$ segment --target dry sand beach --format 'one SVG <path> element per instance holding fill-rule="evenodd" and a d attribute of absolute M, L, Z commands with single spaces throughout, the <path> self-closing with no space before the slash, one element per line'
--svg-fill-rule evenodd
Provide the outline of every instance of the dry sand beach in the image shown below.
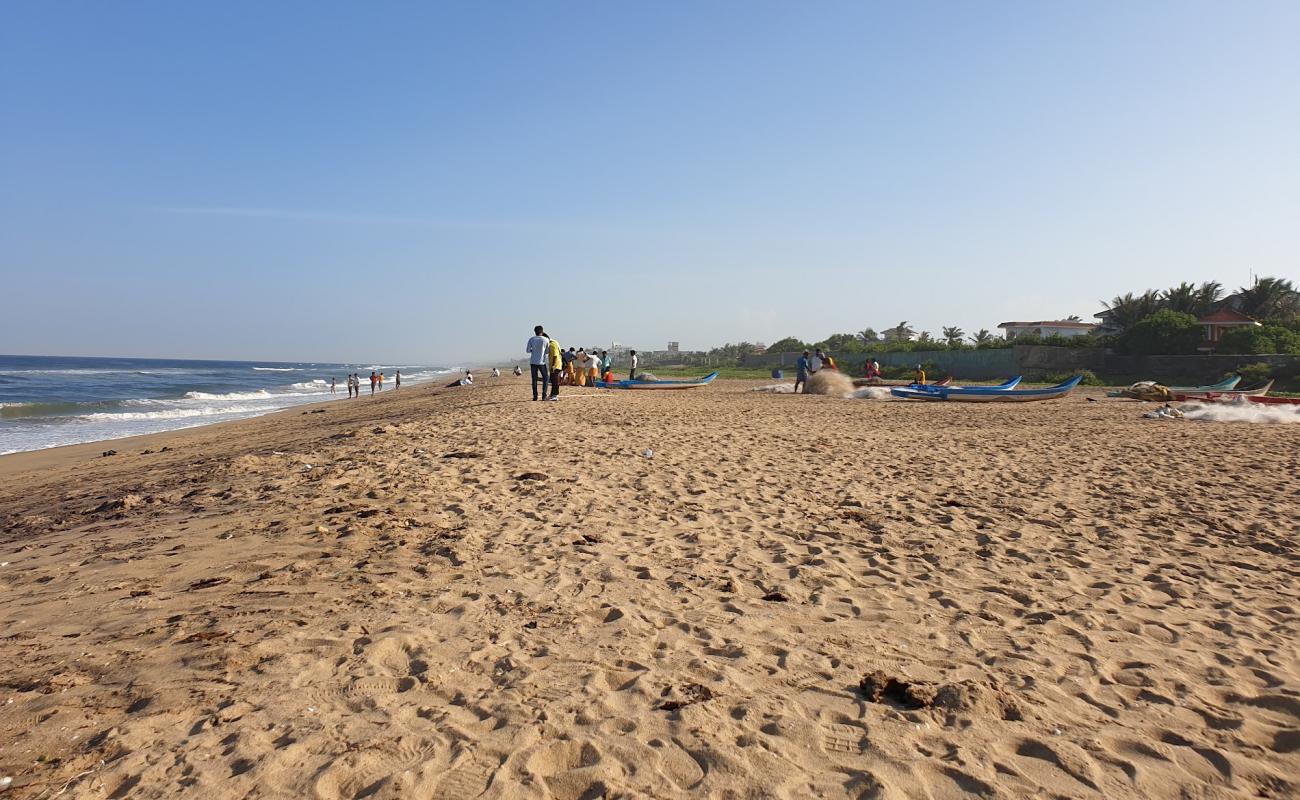
<path fill-rule="evenodd" d="M 509 378 L 466 389 L 414 389 L 220 426 L 0 459 L 0 774 L 13 778 L 0 797 L 161 798 L 1005 797 L 1293 797 L 1300 793 L 1300 426 L 1150 422 L 1133 403 L 1070 399 L 1030 405 L 909 404 L 756 394 L 735 380 L 690 393 L 565 393 L 561 403 L 529 403 L 525 381 Z"/>

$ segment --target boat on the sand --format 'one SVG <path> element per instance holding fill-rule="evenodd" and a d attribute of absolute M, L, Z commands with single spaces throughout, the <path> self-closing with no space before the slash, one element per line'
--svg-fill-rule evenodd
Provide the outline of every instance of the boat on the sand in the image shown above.
<path fill-rule="evenodd" d="M 1274 381 L 1270 380 L 1259 386 L 1244 390 L 1218 391 L 1187 391 L 1179 392 L 1175 390 L 1170 390 L 1174 395 L 1173 400 L 1180 401 L 1203 400 L 1212 402 L 1229 401 L 1239 398 L 1258 398 L 1267 396 L 1273 385 Z"/>
<path fill-rule="evenodd" d="M 891 395 L 905 399 L 968 402 L 1023 402 L 1055 399 L 1068 395 L 1082 380 L 1082 376 L 1078 375 L 1057 386 L 1038 389 L 1002 389 L 998 387 L 941 387 L 929 386 L 914 388 L 892 388 Z"/>
<path fill-rule="evenodd" d="M 1300 397 L 1284 397 L 1262 396 L 1247 396 L 1243 399 L 1251 403 L 1270 405 L 1300 405 Z"/>
<path fill-rule="evenodd" d="M 852 380 L 854 388 L 877 387 L 884 387 L 909 386 L 918 385 L 913 381 L 886 381 L 878 379 L 857 378 Z M 928 385 L 941 386 L 946 386 L 950 385 L 952 381 L 952 377 L 946 377 Z"/>
<path fill-rule="evenodd" d="M 719 372 L 715 371 L 701 378 L 682 380 L 621 380 L 606 384 L 604 388 L 639 390 L 677 390 L 704 387 L 717 378 Z"/>
<path fill-rule="evenodd" d="M 1172 395 L 1192 393 L 1233 391 L 1241 379 L 1241 375 L 1233 375 L 1214 384 L 1202 386 L 1184 387 L 1163 387 Z M 1162 400 L 1166 398 L 1154 396 L 1148 388 L 1160 385 L 1153 381 L 1142 381 L 1123 389 L 1106 392 L 1106 397 L 1119 397 L 1143 400 Z"/>

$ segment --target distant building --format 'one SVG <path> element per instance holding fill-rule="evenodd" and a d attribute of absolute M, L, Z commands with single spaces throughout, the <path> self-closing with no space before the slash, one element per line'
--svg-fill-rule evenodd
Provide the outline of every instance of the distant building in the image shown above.
<path fill-rule="evenodd" d="M 667 347 L 667 354 L 678 354 L 680 349 L 679 342 L 675 341 L 669 341 Z"/>
<path fill-rule="evenodd" d="M 1101 326 L 1076 320 L 1056 320 L 1058 321 L 1004 322 L 997 327 L 1006 331 L 1006 338 L 1010 340 L 1026 335 L 1035 335 L 1043 338 L 1052 336 L 1073 337 L 1087 335 Z"/>
<path fill-rule="evenodd" d="M 1198 349 L 1207 352 L 1216 350 L 1224 332 L 1233 328 L 1247 326 L 1260 326 L 1261 323 L 1246 315 L 1229 307 L 1223 307 L 1197 320 L 1204 330 L 1204 339 Z"/>

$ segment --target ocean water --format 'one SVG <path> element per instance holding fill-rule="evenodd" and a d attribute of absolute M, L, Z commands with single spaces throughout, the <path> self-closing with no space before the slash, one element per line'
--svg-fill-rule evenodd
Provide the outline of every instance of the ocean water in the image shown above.
<path fill-rule="evenodd" d="M 346 375 L 355 371 L 367 379 L 371 370 L 385 372 L 385 391 L 391 390 L 395 371 L 400 370 L 404 387 L 440 378 L 456 370 L 422 365 L 294 363 L 12 356 L 0 355 L 0 454 L 165 431 L 260 415 L 295 405 L 331 399 L 330 378 L 337 380 L 337 397 L 347 399 Z M 366 379 L 362 398 L 370 394 Z"/>

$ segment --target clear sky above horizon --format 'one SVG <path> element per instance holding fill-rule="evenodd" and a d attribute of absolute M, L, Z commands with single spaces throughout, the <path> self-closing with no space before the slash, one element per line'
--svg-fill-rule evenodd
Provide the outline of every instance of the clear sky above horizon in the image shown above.
<path fill-rule="evenodd" d="M 1090 318 L 1105 297 L 1194 279 L 1244 286 L 1252 273 L 1300 278 L 1300 2 L 783 3 L 757 2 L 646 3 L 8 2 L 0 7 L 0 353 L 436 363 L 516 355 L 538 321 L 566 344 L 620 343 L 651 350 L 678 339 L 684 348 L 889 327 L 904 319 L 920 331 L 956 324 L 971 332 L 1011 319 Z"/>

